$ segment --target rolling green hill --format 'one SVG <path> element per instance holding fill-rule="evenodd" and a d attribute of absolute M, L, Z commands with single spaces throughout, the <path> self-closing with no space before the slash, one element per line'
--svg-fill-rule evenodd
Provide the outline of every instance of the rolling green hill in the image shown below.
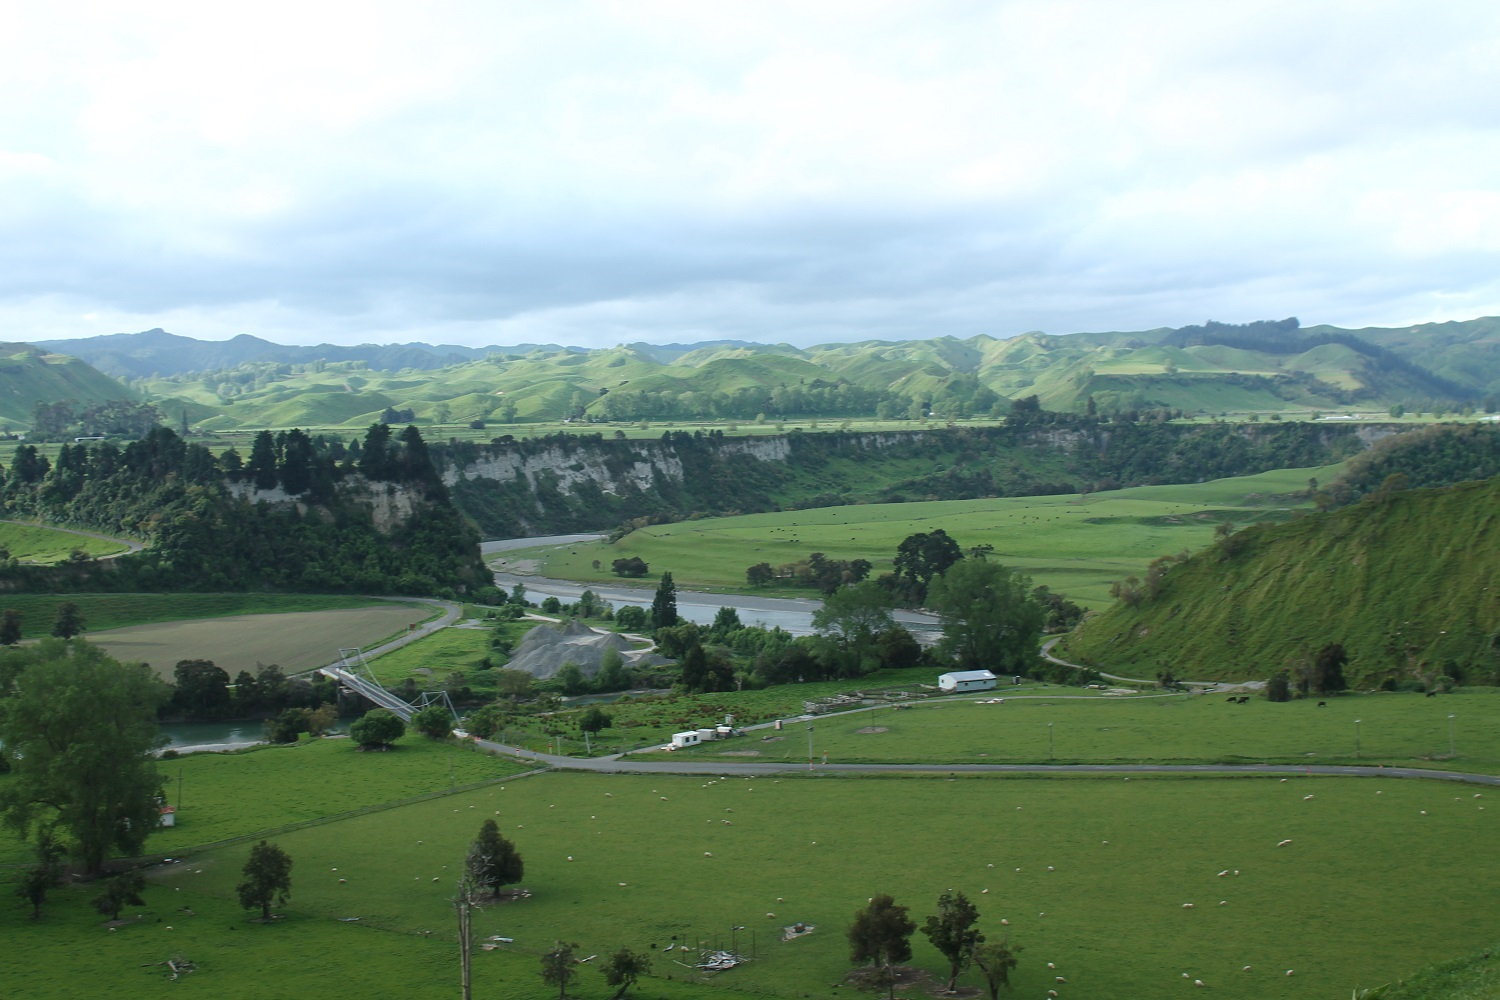
<path fill-rule="evenodd" d="M 1114 672 L 1147 677 L 1169 668 L 1177 677 L 1264 678 L 1309 659 L 1326 644 L 1341 643 L 1351 657 L 1344 673 L 1353 685 L 1369 687 L 1388 679 L 1430 681 L 1443 674 L 1462 682 L 1494 684 L 1500 675 L 1500 477 L 1438 489 L 1379 491 L 1351 506 L 1281 524 L 1251 526 L 1177 565 L 1164 564 L 1160 579 L 1141 581 L 1137 600 L 1123 600 L 1086 622 L 1065 641 L 1068 657 Z"/>
<path fill-rule="evenodd" d="M 48 352 L 32 344 L 0 344 L 0 427 L 21 429 L 29 426 L 37 403 L 70 402 L 84 406 L 115 400 L 139 401 L 140 394 L 73 357 Z"/>
<path fill-rule="evenodd" d="M 262 426 L 366 426 L 388 407 L 411 411 L 418 423 L 693 420 L 795 419 L 878 415 L 885 418 L 1005 416 L 1011 400 L 1034 395 L 1051 411 L 1104 413 L 1164 411 L 1198 415 L 1364 410 L 1382 412 L 1398 404 L 1414 412 L 1500 406 L 1500 319 L 1390 330 L 1303 329 L 1291 319 L 1238 325 L 1211 323 L 1177 329 L 1093 334 L 949 337 L 893 342 L 869 341 L 802 348 L 723 341 L 661 347 L 639 344 L 592 350 L 558 347 L 462 349 L 407 345 L 385 353 L 281 348 L 254 338 L 239 338 L 216 349 L 159 331 L 76 343 L 82 356 L 94 352 L 122 370 L 163 370 L 167 348 L 204 365 L 222 359 L 225 368 L 144 378 L 139 385 L 174 419 L 182 413 L 208 431 Z"/>

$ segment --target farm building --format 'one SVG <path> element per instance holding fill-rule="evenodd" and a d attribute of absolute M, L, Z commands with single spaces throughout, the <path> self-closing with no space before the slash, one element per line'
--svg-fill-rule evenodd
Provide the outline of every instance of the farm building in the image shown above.
<path fill-rule="evenodd" d="M 988 690 L 995 689 L 997 682 L 996 675 L 987 670 L 947 672 L 938 678 L 939 691 L 947 693 Z"/>

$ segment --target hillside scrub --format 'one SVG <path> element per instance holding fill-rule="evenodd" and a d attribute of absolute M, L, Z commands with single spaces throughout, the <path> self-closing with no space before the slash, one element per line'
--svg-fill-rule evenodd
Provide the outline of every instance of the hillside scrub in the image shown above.
<path fill-rule="evenodd" d="M 1265 679 L 1287 668 L 1294 676 L 1311 670 L 1317 651 L 1335 642 L 1349 655 L 1343 676 L 1357 689 L 1405 681 L 1433 687 L 1444 677 L 1460 683 L 1500 684 L 1500 523 L 1500 478 L 1440 489 L 1383 491 L 1349 507 L 1280 524 L 1250 527 L 1221 539 L 1215 546 L 1167 569 L 1158 582 L 1158 592 L 1132 605 L 1122 602 L 1086 621 L 1066 641 L 1065 657 L 1114 672 L 1153 674 L 1167 663 L 1181 676 L 1207 675 L 1216 679 Z"/>

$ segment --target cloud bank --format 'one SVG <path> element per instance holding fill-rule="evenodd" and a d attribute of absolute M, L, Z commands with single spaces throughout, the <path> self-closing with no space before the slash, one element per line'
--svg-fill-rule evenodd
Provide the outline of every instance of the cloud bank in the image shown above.
<path fill-rule="evenodd" d="M 1390 325 L 1500 313 L 1500 104 L 1500 8 L 1488 2 L 1132 2 L 726 2 L 327 3 L 302 1 L 226 11 L 200 3 L 19 5 L 0 37 L 0 132 L 0 322 L 5 340 L 65 338 L 159 327 L 210 340 L 246 332 L 288 343 L 422 340 L 466 344 L 553 342 L 591 346 L 729 337 L 796 344 L 877 338 L 1123 329 L 1299 315 L 1307 323 Z"/>

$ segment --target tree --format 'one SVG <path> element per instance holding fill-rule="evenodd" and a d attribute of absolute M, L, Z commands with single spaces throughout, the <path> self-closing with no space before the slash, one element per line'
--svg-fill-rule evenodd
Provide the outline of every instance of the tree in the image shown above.
<path fill-rule="evenodd" d="M 622 632 L 640 631 L 649 625 L 649 618 L 645 609 L 635 605 L 626 605 L 616 609 L 614 621 L 617 629 Z"/>
<path fill-rule="evenodd" d="M 986 939 L 984 934 L 974 927 L 978 917 L 977 909 L 962 892 L 955 893 L 943 892 L 938 899 L 938 912 L 927 917 L 922 931 L 933 945 L 949 961 L 950 967 L 946 992 L 954 992 L 957 977 L 970 960 L 973 950 Z"/>
<path fill-rule="evenodd" d="M 812 623 L 819 633 L 833 640 L 860 660 L 868 656 L 873 659 L 877 636 L 894 625 L 891 610 L 891 599 L 887 590 L 875 582 L 868 581 L 839 588 L 827 596 L 818 610 L 813 613 Z"/>
<path fill-rule="evenodd" d="M 21 625 L 22 619 L 21 613 L 13 609 L 6 609 L 0 617 L 0 645 L 7 646 L 13 646 L 20 642 L 22 635 Z"/>
<path fill-rule="evenodd" d="M 173 707 L 184 714 L 212 719 L 219 718 L 228 713 L 231 707 L 231 697 L 228 686 L 230 678 L 227 672 L 209 660 L 181 660 L 174 667 L 174 691 L 172 699 Z"/>
<path fill-rule="evenodd" d="M 283 905 L 290 899 L 292 859 L 277 846 L 262 840 L 253 846 L 242 872 L 244 880 L 235 887 L 240 904 L 245 909 L 261 908 L 261 920 L 270 921 L 272 904 Z"/>
<path fill-rule="evenodd" d="M 85 631 L 85 621 L 77 604 L 70 601 L 61 604 L 58 609 L 56 618 L 51 630 L 51 636 L 63 639 L 70 639 Z"/>
<path fill-rule="evenodd" d="M 938 650 L 951 657 L 964 669 L 987 669 L 997 672 L 1024 673 L 1034 658 L 1045 615 L 1043 607 L 1031 597 L 1031 582 L 1023 575 L 983 559 L 966 559 L 955 564 L 931 583 L 928 602 L 939 613 L 945 633 Z"/>
<path fill-rule="evenodd" d="M 620 1000 L 641 975 L 649 973 L 651 965 L 650 957 L 641 953 L 636 953 L 627 948 L 622 948 L 611 956 L 601 968 L 607 984 L 618 988 L 610 1000 Z"/>
<path fill-rule="evenodd" d="M 448 736 L 452 729 L 453 718 L 449 711 L 441 705 L 435 703 L 427 706 L 413 714 L 411 722 L 416 731 L 431 739 L 442 739 Z"/>
<path fill-rule="evenodd" d="M 304 707 L 291 707 L 282 710 L 275 718 L 266 722 L 266 737 L 269 742 L 280 744 L 295 743 L 303 733 L 311 733 L 310 710 Z"/>
<path fill-rule="evenodd" d="M 23 871 L 16 887 L 16 894 L 31 905 L 33 909 L 32 916 L 34 920 L 40 918 L 42 905 L 51 889 L 61 884 L 63 871 L 61 864 L 63 848 L 48 836 L 43 836 L 36 846 L 37 864 Z"/>
<path fill-rule="evenodd" d="M 612 692 L 626 689 L 630 684 L 630 677 L 625 668 L 624 660 L 618 649 L 609 648 L 602 654 L 598 671 L 593 680 L 593 690 L 600 692 Z"/>
<path fill-rule="evenodd" d="M 751 586 L 760 587 L 770 582 L 775 576 L 773 567 L 767 562 L 761 562 L 746 568 L 746 581 Z"/>
<path fill-rule="evenodd" d="M 39 843 L 54 830 L 66 832 L 86 873 L 98 872 L 112 848 L 129 855 L 138 854 L 148 834 L 158 826 L 161 783 L 152 751 L 161 743 L 155 713 L 168 692 L 145 664 L 121 664 L 88 643 L 47 638 L 37 644 L 0 653 L 0 678 L 12 678 L 13 689 L 0 716 L 0 738 L 14 771 L 0 794 L 0 817 L 21 836 Z"/>
<path fill-rule="evenodd" d="M 917 926 L 907 915 L 908 907 L 897 904 L 889 894 L 881 894 L 872 898 L 866 907 L 856 912 L 854 921 L 847 932 L 851 947 L 851 961 L 882 967 L 890 998 L 894 996 L 894 979 L 891 965 L 909 960 L 912 954 L 909 938 Z"/>
<path fill-rule="evenodd" d="M 381 748 L 388 747 L 405 733 L 405 724 L 400 717 L 386 709 L 377 708 L 369 711 L 350 726 L 350 736 L 357 741 L 362 749 Z"/>
<path fill-rule="evenodd" d="M 119 874 L 101 883 L 101 893 L 91 901 L 91 905 L 99 912 L 113 920 L 117 920 L 121 909 L 126 905 L 145 905 L 141 894 L 146 886 L 143 874 L 137 870 L 130 870 Z"/>
<path fill-rule="evenodd" d="M 1005 939 L 976 945 L 971 954 L 972 960 L 984 975 L 990 1000 L 998 1000 L 1001 988 L 1007 986 L 1010 971 L 1018 964 L 1016 953 L 1020 951 L 1020 947 L 1012 948 Z"/>
<path fill-rule="evenodd" d="M 644 560 L 637 556 L 613 559 L 612 565 L 612 571 L 617 575 L 624 577 L 643 577 L 649 572 L 649 565 Z"/>
<path fill-rule="evenodd" d="M 650 623 L 653 630 L 677 625 L 679 620 L 677 606 L 675 585 L 670 572 L 664 572 L 654 596 L 650 613 Z"/>
<path fill-rule="evenodd" d="M 596 706 L 592 706 L 584 712 L 578 721 L 580 731 L 592 734 L 596 734 L 603 729 L 611 727 L 613 723 L 613 717 Z"/>
<path fill-rule="evenodd" d="M 1286 702 L 1291 700 L 1291 686 L 1289 674 L 1283 669 L 1268 679 L 1265 690 L 1267 699 L 1272 702 Z"/>
<path fill-rule="evenodd" d="M 709 637 L 716 641 L 723 642 L 729 634 L 744 627 L 735 607 L 728 605 L 724 605 L 719 608 L 712 623 L 709 628 Z"/>
<path fill-rule="evenodd" d="M 1314 692 L 1320 694 L 1328 694 L 1344 691 L 1347 687 L 1343 672 L 1343 668 L 1349 658 L 1341 643 L 1332 643 L 1321 648 L 1314 658 L 1312 684 Z"/>
<path fill-rule="evenodd" d="M 519 883 L 524 876 L 524 863 L 513 843 L 499 833 L 498 827 L 493 819 L 487 819 L 481 826 L 478 836 L 471 844 L 466 856 L 466 870 L 476 889 L 487 893 L 492 897 L 497 896 L 502 886 Z"/>
<path fill-rule="evenodd" d="M 567 985 L 575 978 L 577 973 L 574 955 L 577 945 L 573 943 L 565 943 L 559 941 L 541 957 L 541 976 L 545 984 L 559 987 L 558 1000 L 566 1000 Z"/>
<path fill-rule="evenodd" d="M 276 455 L 273 435 L 267 430 L 260 430 L 254 438 L 247 470 L 254 485 L 258 490 L 267 490 L 274 489 L 278 483 Z"/>
<path fill-rule="evenodd" d="M 940 528 L 928 533 L 913 533 L 899 544 L 893 563 L 897 580 L 903 584 L 908 598 L 918 604 L 924 601 L 929 582 L 963 558 L 959 544 Z"/>

